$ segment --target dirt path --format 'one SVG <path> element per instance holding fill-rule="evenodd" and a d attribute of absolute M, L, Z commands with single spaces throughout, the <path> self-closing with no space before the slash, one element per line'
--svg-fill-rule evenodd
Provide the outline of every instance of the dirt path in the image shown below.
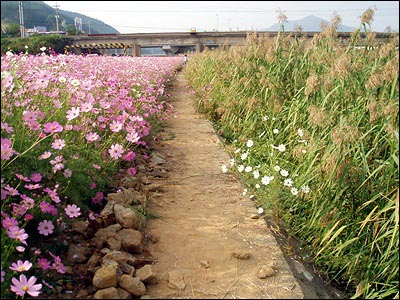
<path fill-rule="evenodd" d="M 243 187 L 232 174 L 221 172 L 221 165 L 229 163 L 229 156 L 225 151 L 211 124 L 196 113 L 193 104 L 193 96 L 189 94 L 185 77 L 181 72 L 175 81 L 171 99 L 178 113 L 178 117 L 169 121 L 167 129 L 174 137 L 162 142 L 162 147 L 158 150 L 165 159 L 169 169 L 167 178 L 159 179 L 163 187 L 162 192 L 153 196 L 148 205 L 149 212 L 159 217 L 148 220 L 147 227 L 152 236 L 157 236 L 158 242 L 149 245 L 149 251 L 156 261 L 152 268 L 161 278 L 158 284 L 148 286 L 148 295 L 152 298 L 257 298 L 292 299 L 305 297 L 298 281 L 294 276 L 279 246 L 262 218 L 256 218 L 257 210 L 252 201 L 242 196 Z M 262 266 L 270 276 L 263 279 L 257 277 Z"/>

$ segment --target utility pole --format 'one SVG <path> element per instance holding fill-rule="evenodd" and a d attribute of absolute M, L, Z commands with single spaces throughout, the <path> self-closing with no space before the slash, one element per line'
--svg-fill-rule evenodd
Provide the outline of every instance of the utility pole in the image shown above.
<path fill-rule="evenodd" d="M 56 22 L 56 28 L 58 34 L 59 31 L 59 15 L 58 11 L 59 5 L 57 3 L 57 1 L 54 7 L 56 8 L 56 16 L 55 14 Z"/>
<path fill-rule="evenodd" d="M 88 33 L 91 34 L 90 21 L 88 21 Z"/>
<path fill-rule="evenodd" d="M 20 34 L 22 38 L 25 37 L 24 19 L 23 14 L 23 6 L 22 1 L 19 1 L 19 10 L 20 26 Z"/>

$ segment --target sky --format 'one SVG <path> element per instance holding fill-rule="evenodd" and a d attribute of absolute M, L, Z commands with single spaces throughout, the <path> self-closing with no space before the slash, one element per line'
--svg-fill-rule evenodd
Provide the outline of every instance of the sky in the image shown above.
<path fill-rule="evenodd" d="M 389 25 L 393 31 L 399 32 L 399 1 L 43 1 L 53 7 L 58 6 L 59 9 L 79 13 L 99 20 L 113 27 L 121 33 L 185 32 L 195 27 L 197 32 L 210 31 L 263 30 L 277 23 L 279 12 L 285 13 L 288 20 L 298 20 L 304 17 L 313 15 L 331 22 L 335 12 L 341 17 L 343 25 L 359 28 L 360 24 L 360 16 L 369 8 L 376 7 L 372 23 L 372 31 L 383 32 Z"/>

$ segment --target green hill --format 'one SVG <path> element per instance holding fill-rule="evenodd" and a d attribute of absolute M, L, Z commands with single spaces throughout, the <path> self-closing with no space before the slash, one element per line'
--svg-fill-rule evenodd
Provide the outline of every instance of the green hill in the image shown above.
<path fill-rule="evenodd" d="M 46 4 L 42 1 L 22 1 L 23 5 L 23 12 L 25 28 L 33 28 L 38 26 L 42 26 L 46 27 L 47 31 L 53 31 L 57 30 L 55 14 L 56 16 L 56 9 Z M 75 17 L 78 17 L 82 19 L 82 29 L 85 33 L 102 34 L 119 33 L 116 29 L 108 25 L 101 21 L 81 14 L 68 11 L 58 10 L 59 18 L 59 30 L 65 31 L 68 26 L 71 26 L 75 27 Z M 19 1 L 1 1 L 1 24 L 2 30 L 9 24 L 19 24 Z"/>

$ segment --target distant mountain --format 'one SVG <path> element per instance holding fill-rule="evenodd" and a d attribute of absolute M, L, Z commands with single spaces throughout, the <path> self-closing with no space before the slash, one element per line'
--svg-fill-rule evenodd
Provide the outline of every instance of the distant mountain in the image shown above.
<path fill-rule="evenodd" d="M 292 31 L 296 31 L 296 27 L 301 26 L 303 32 L 308 32 L 306 31 L 315 32 L 321 32 L 321 24 L 327 25 L 331 22 L 315 16 L 308 16 L 301 19 L 292 21 L 288 20 L 283 23 L 284 30 L 288 32 Z M 356 28 L 340 24 L 339 25 L 336 31 L 341 32 L 353 32 Z M 281 31 L 281 24 L 277 23 L 265 29 L 261 29 L 261 31 Z"/>
<path fill-rule="evenodd" d="M 22 1 L 23 7 L 24 24 L 25 28 L 32 28 L 40 26 L 46 27 L 47 31 L 53 31 L 57 30 L 56 21 L 56 12 L 55 8 L 48 5 L 42 1 Z M 75 26 L 75 17 L 82 18 L 82 29 L 85 33 L 100 34 L 119 33 L 119 31 L 101 21 L 81 14 L 68 11 L 58 10 L 59 18 L 59 30 L 65 31 L 67 26 Z M 19 24 L 19 1 L 1 1 L 1 22 L 2 28 L 8 24 L 13 23 Z"/>

